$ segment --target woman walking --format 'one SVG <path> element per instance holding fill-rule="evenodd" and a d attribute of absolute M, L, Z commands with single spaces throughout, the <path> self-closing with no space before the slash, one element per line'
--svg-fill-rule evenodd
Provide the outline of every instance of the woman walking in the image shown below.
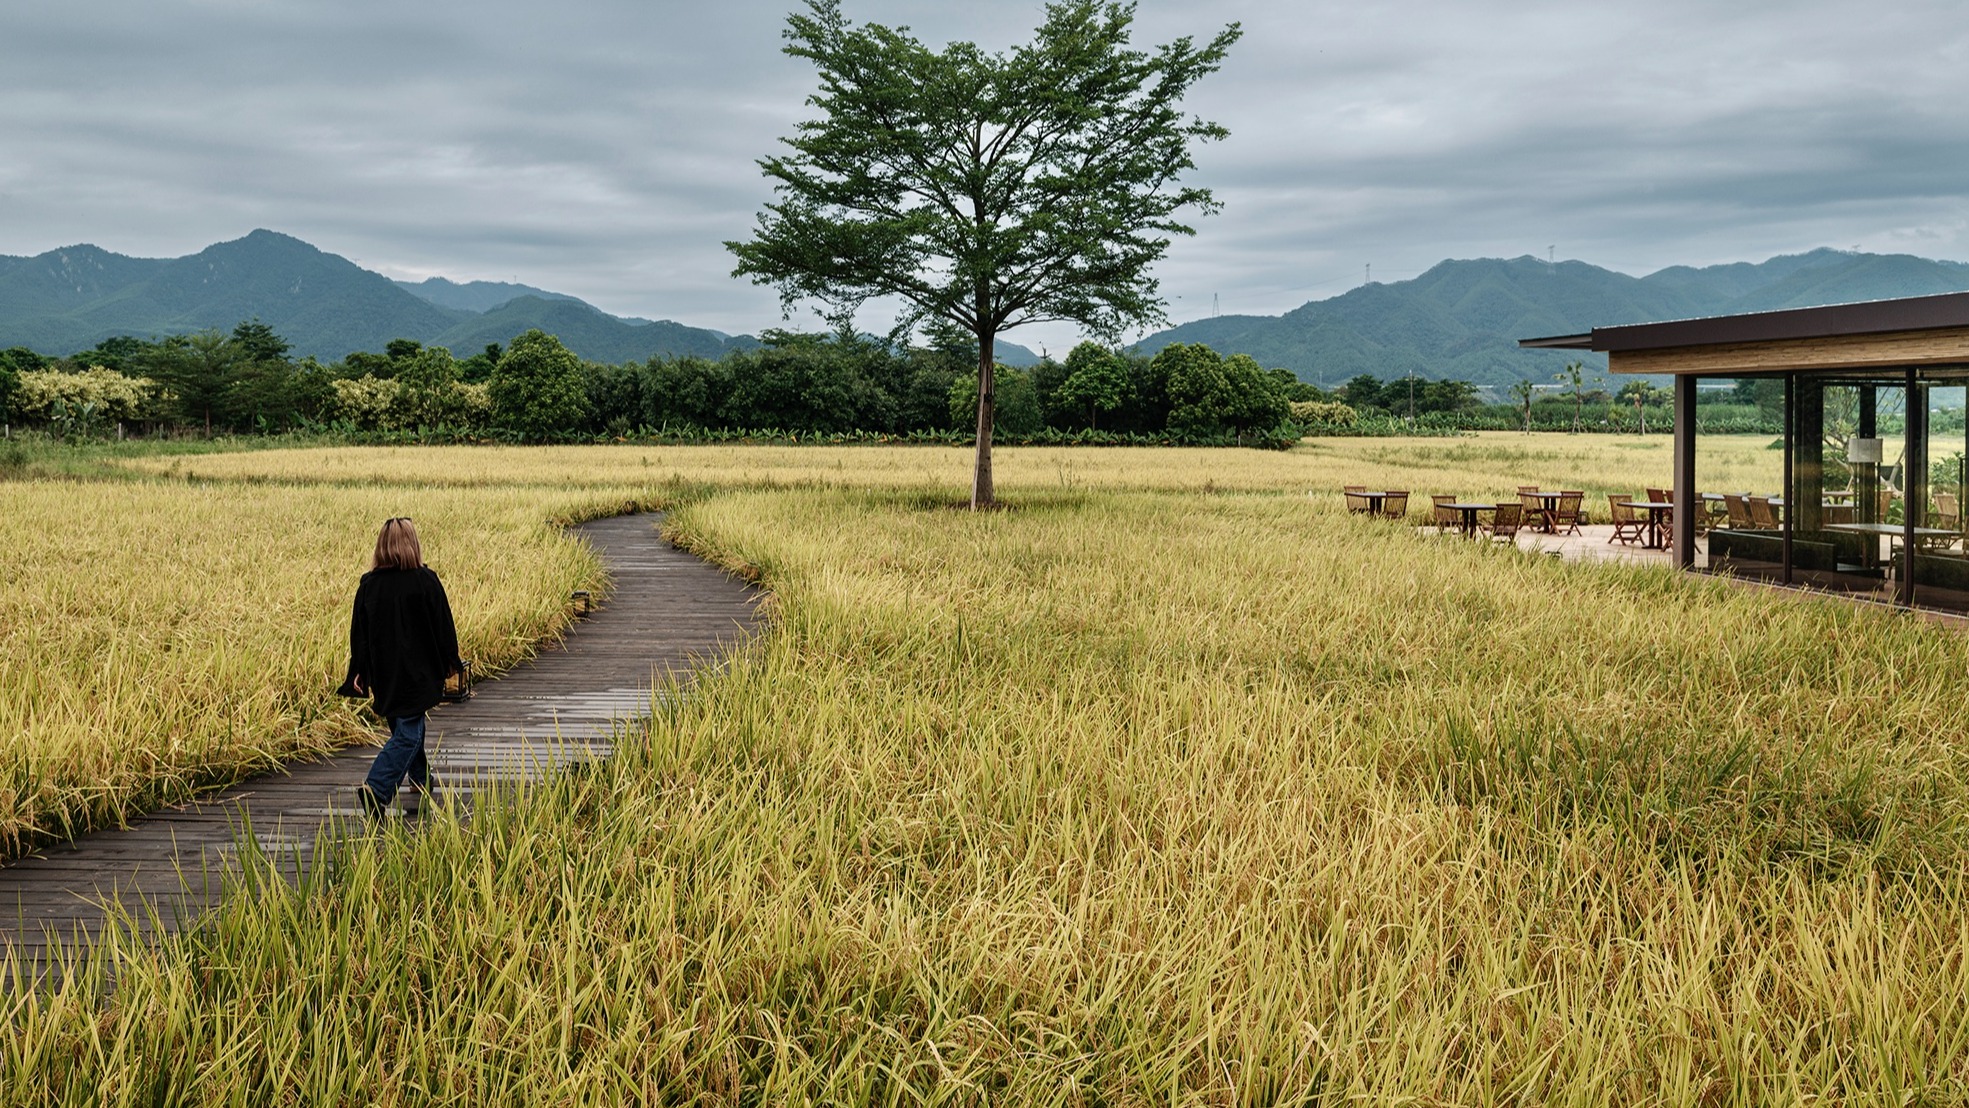
<path fill-rule="evenodd" d="M 409 517 L 388 519 L 377 538 L 371 569 L 361 577 L 354 601 L 350 633 L 350 665 L 340 695 L 373 697 L 374 711 L 390 723 L 390 735 L 356 794 L 363 811 L 373 817 L 381 815 L 406 779 L 419 794 L 429 789 L 430 776 L 424 750 L 425 713 L 440 702 L 446 675 L 461 667 L 454 622 L 445 591 L 436 573 L 424 565 L 418 535 Z"/>

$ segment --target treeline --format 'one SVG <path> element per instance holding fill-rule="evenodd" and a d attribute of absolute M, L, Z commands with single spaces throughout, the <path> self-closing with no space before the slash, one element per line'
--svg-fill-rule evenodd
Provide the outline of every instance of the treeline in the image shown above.
<path fill-rule="evenodd" d="M 532 440 L 723 437 L 744 433 L 796 438 L 890 436 L 961 441 L 974 432 L 977 395 L 975 348 L 956 340 L 924 347 L 898 347 L 862 336 L 767 332 L 761 347 L 711 359 L 683 355 L 614 366 L 582 360 L 538 329 L 464 357 L 407 339 L 330 364 L 289 357 L 290 345 L 263 323 L 249 320 L 228 333 L 213 331 L 149 341 L 122 336 L 56 360 L 19 348 L 0 352 L 0 409 L 8 420 L 67 438 L 139 433 L 252 434 L 300 430 L 445 438 L 485 436 Z M 1285 369 L 1266 370 L 1244 355 L 1225 357 L 1201 344 L 1176 345 L 1148 358 L 1086 342 L 1063 361 L 996 370 L 996 436 L 1004 441 L 1145 441 L 1287 446 L 1302 434 L 1291 405 L 1321 396 Z"/>
<path fill-rule="evenodd" d="M 1393 434 L 1490 430 L 1672 433 L 1673 427 L 1672 392 L 1643 378 L 1628 379 L 1615 388 L 1581 374 L 1563 373 L 1553 382 L 1537 384 L 1524 379 L 1507 389 L 1508 401 L 1487 401 L 1479 387 L 1467 381 L 1404 377 L 1386 380 L 1362 374 L 1333 390 L 1316 390 L 1322 400 L 1341 405 L 1352 415 L 1333 422 L 1304 421 L 1309 434 Z M 1698 394 L 1698 430 L 1710 433 L 1783 433 L 1782 382 L 1763 379 L 1744 379 Z"/>
<path fill-rule="evenodd" d="M 968 441 L 976 426 L 976 351 L 959 336 L 903 348 L 860 335 L 767 332 L 761 346 L 715 359 L 682 355 L 620 365 L 585 361 L 537 329 L 466 356 L 404 338 L 333 363 L 291 358 L 289 344 L 264 323 L 248 320 L 229 333 L 210 331 L 150 341 L 120 336 L 60 359 L 19 348 L 0 351 L 0 420 L 67 439 L 155 433 L 244 434 L 307 431 L 373 439 L 575 441 L 654 438 L 682 441 L 765 437 L 786 439 Z M 1638 378 L 1611 389 L 1581 373 L 1539 386 L 1522 380 L 1498 403 L 1468 381 L 1361 375 L 1328 391 L 1240 354 L 1226 357 L 1201 344 L 1173 344 L 1151 357 L 1085 342 L 1062 360 L 996 370 L 996 437 L 1005 442 L 1150 442 L 1284 446 L 1304 435 L 1391 435 L 1492 430 L 1667 432 L 1673 429 L 1669 391 Z M 1779 433 L 1783 390 L 1777 382 L 1744 380 L 1729 390 L 1704 392 L 1697 411 L 1704 431 Z"/>

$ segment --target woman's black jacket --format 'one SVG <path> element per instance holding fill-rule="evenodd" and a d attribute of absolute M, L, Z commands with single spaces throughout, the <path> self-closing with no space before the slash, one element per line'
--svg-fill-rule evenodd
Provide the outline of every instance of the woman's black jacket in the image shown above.
<path fill-rule="evenodd" d="M 376 569 L 363 575 L 355 597 L 350 632 L 350 666 L 339 694 L 347 696 L 373 695 L 375 712 L 387 720 L 420 715 L 439 704 L 446 675 L 460 664 L 457 637 L 448 599 L 436 573 L 426 567 L 408 570 Z"/>

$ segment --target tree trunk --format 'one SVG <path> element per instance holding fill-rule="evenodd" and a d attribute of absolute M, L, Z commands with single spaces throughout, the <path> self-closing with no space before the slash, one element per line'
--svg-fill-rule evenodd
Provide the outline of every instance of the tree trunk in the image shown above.
<path fill-rule="evenodd" d="M 995 400 L 994 359 L 995 335 L 988 332 L 979 335 L 978 396 L 978 413 L 976 433 L 976 454 L 971 505 L 975 511 L 995 504 L 991 450 Z"/>

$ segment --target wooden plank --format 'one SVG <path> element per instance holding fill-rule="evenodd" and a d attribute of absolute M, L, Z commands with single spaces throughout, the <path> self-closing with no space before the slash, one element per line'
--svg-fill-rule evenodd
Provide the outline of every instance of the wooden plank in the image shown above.
<path fill-rule="evenodd" d="M 1969 327 L 1932 330 L 1719 344 L 1636 351 L 1616 351 L 1609 354 L 1609 368 L 1614 373 L 1691 374 L 1721 374 L 1807 370 L 1879 368 L 1942 365 L 1969 365 Z"/>

